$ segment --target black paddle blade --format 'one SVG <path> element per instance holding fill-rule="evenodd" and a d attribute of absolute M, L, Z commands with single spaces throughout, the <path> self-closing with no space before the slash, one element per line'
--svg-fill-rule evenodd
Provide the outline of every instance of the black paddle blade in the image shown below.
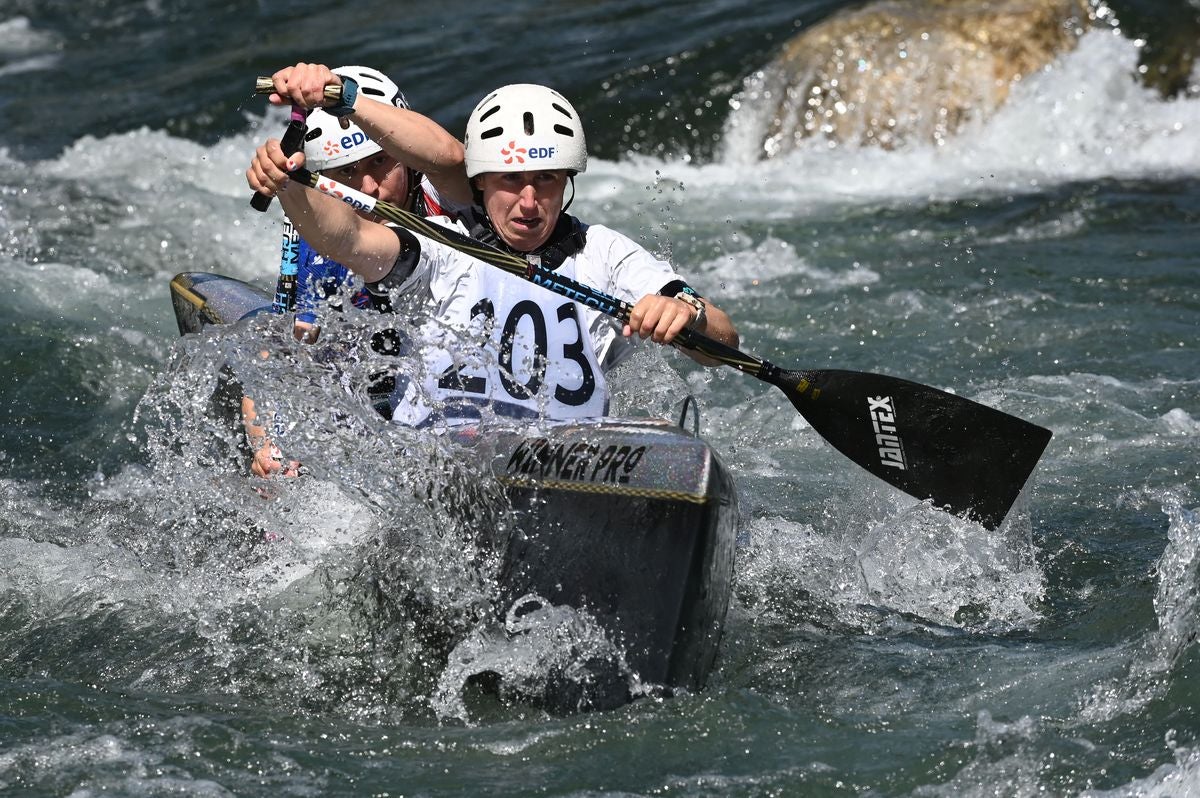
<path fill-rule="evenodd" d="M 860 466 L 908 494 L 994 530 L 1001 524 L 1053 435 L 1050 430 L 970 400 L 928 386 L 884 375 L 838 370 L 782 371 L 768 379 L 785 392 L 803 417 L 829 443 Z"/>

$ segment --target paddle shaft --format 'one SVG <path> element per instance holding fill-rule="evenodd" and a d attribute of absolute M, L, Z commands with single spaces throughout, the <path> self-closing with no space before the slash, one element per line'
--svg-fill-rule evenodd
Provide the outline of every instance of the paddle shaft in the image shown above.
<path fill-rule="evenodd" d="M 299 243 L 300 237 L 291 220 L 285 216 L 281 237 L 281 252 L 279 273 L 272 308 L 274 313 L 285 313 L 294 309 L 300 247 Z M 302 149 L 308 112 L 303 106 L 293 104 L 289 121 L 280 142 L 281 147 L 286 154 L 290 155 Z M 251 207 L 260 212 L 265 212 L 271 204 L 271 197 L 256 192 L 251 199 Z M 271 77 L 260 77 L 256 79 L 255 94 L 267 94 L 275 92 Z M 340 99 L 341 94 L 340 87 L 327 87 L 336 91 L 333 101 Z"/>
<path fill-rule="evenodd" d="M 520 257 L 475 240 L 457 231 L 435 223 L 391 203 L 377 199 L 321 174 L 302 168 L 291 172 L 292 179 L 341 201 L 360 211 L 373 214 L 433 240 L 458 250 L 544 288 L 606 314 L 625 324 L 629 321 L 632 305 L 589 286 Z M 772 377 L 780 372 L 779 368 L 768 362 L 747 354 L 686 327 L 675 338 L 679 344 L 741 371 L 774 384 Z"/>
<path fill-rule="evenodd" d="M 257 95 L 267 95 L 275 93 L 273 81 L 272 77 L 260 76 L 256 78 L 256 83 L 254 93 Z M 341 101 L 342 93 L 342 89 L 341 85 L 327 85 L 324 90 L 324 98 L 328 104 L 335 104 Z"/>
<path fill-rule="evenodd" d="M 301 106 L 293 105 L 289 121 L 280 142 L 284 152 L 290 155 L 302 149 L 305 130 L 305 123 L 307 116 L 307 110 Z M 250 206 L 260 212 L 265 212 L 271 204 L 271 197 L 256 193 L 251 196 Z"/>

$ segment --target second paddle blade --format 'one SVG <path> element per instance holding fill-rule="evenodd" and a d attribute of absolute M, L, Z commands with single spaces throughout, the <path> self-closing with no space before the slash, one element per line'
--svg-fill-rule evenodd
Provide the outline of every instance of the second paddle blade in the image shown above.
<path fill-rule="evenodd" d="M 973 401 L 924 385 L 884 375 L 840 370 L 781 371 L 770 381 L 783 390 L 804 418 L 828 442 L 860 466 L 908 494 L 995 530 L 1004 520 L 1052 436 L 1052 431 Z"/>

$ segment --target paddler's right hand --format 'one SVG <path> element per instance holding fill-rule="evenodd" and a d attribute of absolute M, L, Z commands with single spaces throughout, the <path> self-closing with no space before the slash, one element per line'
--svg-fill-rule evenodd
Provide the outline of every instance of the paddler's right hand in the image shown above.
<path fill-rule="evenodd" d="M 296 105 L 309 109 L 321 107 L 328 104 L 324 91 L 326 86 L 342 86 L 342 80 L 326 65 L 301 62 L 280 70 L 271 75 L 275 91 L 268 98 L 273 105 Z"/>
<path fill-rule="evenodd" d="M 289 155 L 285 154 L 278 139 L 268 139 L 265 143 L 259 146 L 246 172 L 247 184 L 256 192 L 271 197 L 284 190 L 290 181 L 289 172 L 304 165 L 305 157 L 302 151 Z"/>

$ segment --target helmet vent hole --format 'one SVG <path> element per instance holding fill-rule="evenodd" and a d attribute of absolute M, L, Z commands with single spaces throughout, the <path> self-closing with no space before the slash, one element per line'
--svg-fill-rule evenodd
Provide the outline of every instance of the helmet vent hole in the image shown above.
<path fill-rule="evenodd" d="M 487 139 L 494 138 L 503 134 L 503 127 L 495 127 L 485 131 L 480 134 L 480 139 Z"/>
<path fill-rule="evenodd" d="M 490 117 L 501 110 L 499 105 L 494 106 L 480 116 L 478 121 L 481 122 L 486 121 Z"/>
<path fill-rule="evenodd" d="M 556 124 L 553 128 L 555 132 L 565 136 L 572 137 L 574 136 L 574 131 L 567 127 L 562 125 Z"/>
<path fill-rule="evenodd" d="M 562 106 L 556 103 L 551 103 L 552 107 L 554 108 L 568 118 L 573 118 L 571 112 Z"/>
<path fill-rule="evenodd" d="M 534 121 L 533 114 L 529 112 L 525 112 L 523 115 L 523 122 L 524 130 L 526 135 L 534 135 Z"/>

